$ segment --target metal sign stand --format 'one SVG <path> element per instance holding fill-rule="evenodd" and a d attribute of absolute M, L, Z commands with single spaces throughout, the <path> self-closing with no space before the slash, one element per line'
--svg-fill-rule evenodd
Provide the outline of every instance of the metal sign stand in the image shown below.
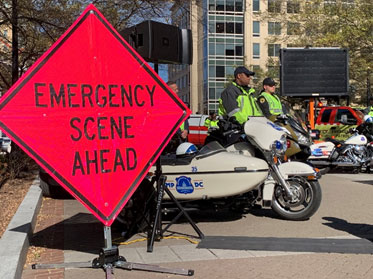
<path fill-rule="evenodd" d="M 180 269 L 173 269 L 161 267 L 156 265 L 152 265 L 137 263 L 127 262 L 123 256 L 119 256 L 119 251 L 118 247 L 112 245 L 111 232 L 111 226 L 105 226 L 104 229 L 105 244 L 105 248 L 101 249 L 99 253 L 99 257 L 90 262 L 78 262 L 55 264 L 33 264 L 31 269 L 44 269 L 67 268 L 103 268 L 106 274 L 106 279 L 114 279 L 114 267 L 121 268 L 127 270 L 138 270 L 155 272 L 172 274 L 190 276 L 194 276 L 194 270 Z"/>
<path fill-rule="evenodd" d="M 165 187 L 166 177 L 162 175 L 162 171 L 161 162 L 159 157 L 156 162 L 156 167 L 155 176 L 152 181 L 154 186 L 154 182 L 158 183 L 157 184 L 157 199 L 155 215 L 154 221 L 153 225 L 148 232 L 147 241 L 147 252 L 152 252 L 155 239 L 160 240 L 162 237 L 164 232 L 173 224 L 183 215 L 184 215 L 197 233 L 201 239 L 204 238 L 204 235 L 199 229 L 195 223 L 167 187 Z M 162 231 L 162 221 L 161 217 L 162 203 L 164 193 L 165 191 L 172 201 L 179 209 L 179 213 Z M 158 74 L 159 67 L 158 63 L 154 63 L 154 71 Z"/>
<path fill-rule="evenodd" d="M 188 221 L 199 236 L 202 240 L 204 238 L 204 234 L 200 230 L 192 219 L 179 202 L 165 185 L 166 180 L 166 176 L 162 175 L 162 171 L 160 159 L 159 157 L 156 163 L 156 168 L 154 180 L 157 182 L 157 199 L 155 216 L 153 225 L 148 234 L 147 252 L 153 252 L 153 246 L 155 239 L 160 240 L 162 237 L 164 232 L 173 224 L 183 215 L 187 218 Z M 178 207 L 179 211 L 178 215 L 162 230 L 162 219 L 161 215 L 162 207 L 162 203 L 164 192 L 168 195 L 174 204 Z"/>

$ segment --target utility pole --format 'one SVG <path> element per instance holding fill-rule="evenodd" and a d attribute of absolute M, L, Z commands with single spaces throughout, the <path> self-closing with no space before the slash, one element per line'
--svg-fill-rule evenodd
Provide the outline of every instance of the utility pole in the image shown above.
<path fill-rule="evenodd" d="M 18 43 L 18 13 L 17 0 L 12 0 L 12 23 L 11 21 L 12 27 L 12 84 L 14 84 L 18 79 L 19 72 L 18 70 L 19 66 L 18 59 L 18 48 L 19 50 Z"/>

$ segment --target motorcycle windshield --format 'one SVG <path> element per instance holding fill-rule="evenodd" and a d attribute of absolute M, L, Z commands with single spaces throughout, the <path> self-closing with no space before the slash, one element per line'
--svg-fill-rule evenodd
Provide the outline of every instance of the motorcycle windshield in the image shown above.
<path fill-rule="evenodd" d="M 217 141 L 214 141 L 210 142 L 201 148 L 198 153 L 197 157 L 204 157 L 209 156 L 215 154 L 219 152 L 227 152 L 225 148 Z"/>
<path fill-rule="evenodd" d="M 290 105 L 285 102 L 283 102 L 283 107 L 286 112 L 287 115 L 290 116 L 289 120 L 288 120 L 290 125 L 297 130 L 302 133 L 307 134 L 308 129 L 304 122 L 304 121 L 299 113 L 294 110 Z"/>

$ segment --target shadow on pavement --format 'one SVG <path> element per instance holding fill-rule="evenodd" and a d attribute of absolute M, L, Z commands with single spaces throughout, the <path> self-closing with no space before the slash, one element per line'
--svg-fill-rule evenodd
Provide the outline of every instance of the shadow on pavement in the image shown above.
<path fill-rule="evenodd" d="M 360 181 L 352 181 L 354 182 L 363 184 L 372 185 L 373 185 L 373 180 L 362 180 Z"/>
<path fill-rule="evenodd" d="M 30 244 L 36 247 L 44 247 L 52 249 L 77 251 L 81 252 L 97 254 L 99 250 L 105 246 L 104 239 L 104 225 L 91 214 L 87 213 L 79 213 L 63 221 L 50 226 L 40 231 L 33 234 L 30 241 Z M 242 213 L 233 213 L 229 211 L 218 212 L 212 213 L 212 211 L 197 211 L 197 212 L 188 213 L 196 224 L 200 222 L 220 222 L 236 220 L 242 218 Z M 122 236 L 123 231 L 121 228 L 119 223 L 116 222 L 111 226 L 112 230 L 112 239 L 122 238 L 124 240 L 132 236 L 132 234 L 124 238 Z M 171 219 L 176 214 L 169 214 L 162 217 L 163 222 L 163 226 L 166 226 Z M 180 218 L 176 224 L 182 224 L 189 222 L 184 218 Z M 182 232 L 173 231 L 171 226 L 168 232 L 172 234 L 178 234 L 183 235 Z M 16 231 L 23 230 L 22 226 L 13 229 Z"/>
<path fill-rule="evenodd" d="M 273 211 L 272 209 L 268 208 L 264 208 L 256 207 L 258 208 L 253 207 L 248 213 L 257 217 L 264 217 L 274 219 L 280 219 L 285 220 L 282 218 Z"/>
<path fill-rule="evenodd" d="M 192 210 L 190 209 L 186 209 L 187 213 L 192 219 L 195 223 L 204 222 L 228 222 L 238 220 L 244 217 L 245 213 L 241 211 L 235 211 L 222 209 L 216 211 L 212 209 L 196 209 Z M 163 215 L 162 220 L 165 221 L 169 221 L 179 213 L 178 209 Z M 177 223 L 184 223 L 188 221 L 185 217 L 181 217 Z"/>
<path fill-rule="evenodd" d="M 328 226 L 337 230 L 343 231 L 358 237 L 366 239 L 372 242 L 373 242 L 373 225 L 368 224 L 354 223 L 350 223 L 343 219 L 341 219 L 334 217 L 323 217 L 322 219 L 330 222 L 328 223 L 324 223 L 322 224 Z"/>
<path fill-rule="evenodd" d="M 30 244 L 37 247 L 46 247 L 51 249 L 68 250 L 84 252 L 97 254 L 100 249 L 104 247 L 104 225 L 96 219 L 92 214 L 86 213 L 78 213 L 70 218 L 50 226 L 40 231 L 33 234 L 31 238 Z M 120 233 L 113 229 L 112 232 L 112 238 L 117 237 Z"/>

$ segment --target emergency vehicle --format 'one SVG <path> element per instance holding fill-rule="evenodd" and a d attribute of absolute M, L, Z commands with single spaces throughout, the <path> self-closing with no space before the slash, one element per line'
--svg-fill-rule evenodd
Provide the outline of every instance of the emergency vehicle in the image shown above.
<path fill-rule="evenodd" d="M 344 140 L 351 136 L 350 129 L 359 126 L 363 121 L 363 113 L 350 107 L 344 106 L 328 106 L 326 107 L 322 107 L 317 117 L 315 124 L 315 129 L 320 131 L 320 140 L 324 140 L 327 138 L 333 138 L 339 140 Z"/>
<path fill-rule="evenodd" d="M 199 147 L 200 147 L 205 144 L 204 143 L 208 133 L 208 128 L 204 126 L 205 121 L 208 116 L 209 115 L 201 114 L 191 114 L 188 120 L 189 124 L 189 129 L 188 142 L 190 142 L 194 144 Z"/>

